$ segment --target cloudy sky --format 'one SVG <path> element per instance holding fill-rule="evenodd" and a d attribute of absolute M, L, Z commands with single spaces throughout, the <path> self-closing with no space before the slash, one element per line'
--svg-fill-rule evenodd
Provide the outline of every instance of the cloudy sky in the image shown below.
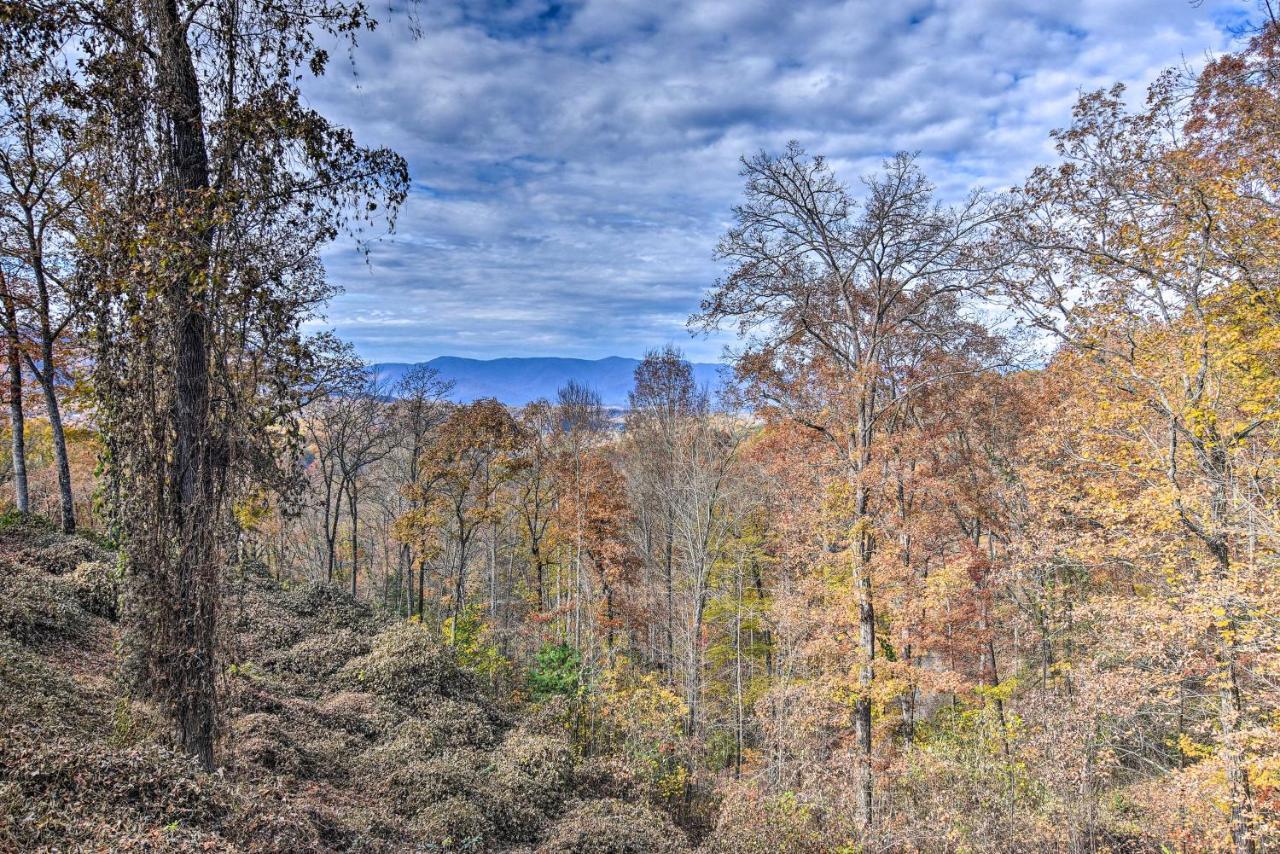
<path fill-rule="evenodd" d="M 1046 133 L 1065 122 L 1078 92 L 1123 80 L 1139 91 L 1166 65 L 1200 65 L 1208 54 L 1230 47 L 1231 35 L 1255 9 L 1250 0 L 1021 0 L 789 0 L 587 0 L 583 2 L 420 0 L 418 38 L 403 17 L 392 17 L 356 50 L 354 66 L 335 61 L 328 76 L 306 88 L 312 105 L 353 128 L 364 144 L 392 146 L 408 158 L 414 185 L 394 235 L 377 243 L 367 261 L 342 243 L 325 257 L 333 280 L 346 290 L 329 308 L 327 322 L 370 360 L 420 361 L 436 356 L 636 356 L 671 341 L 697 360 L 715 360 L 727 338 L 690 338 L 684 323 L 721 270 L 712 253 L 740 191 L 737 158 L 761 149 L 777 150 L 793 139 L 830 160 L 849 182 L 897 150 L 917 151 L 942 195 L 958 196 L 973 185 L 1002 190 L 1051 155 Z"/>

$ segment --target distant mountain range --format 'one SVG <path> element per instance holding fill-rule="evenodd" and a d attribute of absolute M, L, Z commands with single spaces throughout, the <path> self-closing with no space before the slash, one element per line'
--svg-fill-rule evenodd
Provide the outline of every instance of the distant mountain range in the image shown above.
<path fill-rule="evenodd" d="M 455 384 L 451 398 L 457 402 L 470 402 L 479 398 L 492 397 L 507 405 L 520 406 L 541 398 L 554 400 L 558 390 L 572 379 L 600 394 L 604 406 L 626 409 L 633 386 L 634 371 L 640 360 L 613 356 L 597 360 L 549 357 L 503 358 L 488 360 L 441 356 L 424 363 L 435 369 L 443 379 L 452 380 Z M 727 370 L 724 366 L 711 363 L 692 363 L 695 381 L 714 397 L 721 383 L 721 371 Z M 409 363 L 379 363 L 371 366 L 379 383 L 391 388 L 413 365 Z"/>

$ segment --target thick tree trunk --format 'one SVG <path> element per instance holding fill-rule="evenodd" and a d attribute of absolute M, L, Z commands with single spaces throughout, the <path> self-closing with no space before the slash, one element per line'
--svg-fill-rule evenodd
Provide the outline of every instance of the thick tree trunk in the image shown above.
<path fill-rule="evenodd" d="M 169 281 L 166 292 L 176 343 L 171 371 L 175 390 L 170 417 L 175 441 L 169 473 L 168 521 L 179 538 L 175 565 L 153 567 L 169 583 L 160 585 L 170 600 L 151 604 L 167 617 L 163 667 L 183 749 L 209 770 L 213 767 L 216 703 L 214 634 L 217 593 L 214 488 L 218 478 L 212 467 L 220 461 L 212 453 L 209 368 L 209 321 L 205 301 L 212 232 L 202 221 L 209 176 L 199 84 L 177 0 L 154 0 L 145 6 L 154 35 L 159 109 L 165 125 L 172 211 L 188 229 L 177 257 L 184 261 Z"/>

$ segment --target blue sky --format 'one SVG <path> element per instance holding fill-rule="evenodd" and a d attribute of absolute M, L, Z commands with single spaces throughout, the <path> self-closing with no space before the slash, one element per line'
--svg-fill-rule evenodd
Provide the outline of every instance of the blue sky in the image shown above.
<path fill-rule="evenodd" d="M 991 0 L 865 0 L 858 2 L 719 0 L 588 0 L 584 2 L 420 0 L 417 39 L 404 18 L 391 16 L 376 33 L 362 37 L 353 66 L 337 62 L 305 91 L 314 106 L 353 129 L 365 145 L 390 145 L 408 158 L 414 186 L 394 235 L 375 243 L 366 262 L 345 240 L 325 253 L 331 279 L 346 291 L 329 306 L 326 322 L 370 360 L 420 361 L 436 356 L 634 356 L 671 341 L 696 360 L 715 360 L 728 338 L 690 338 L 684 322 L 722 270 L 712 254 L 740 192 L 738 156 L 799 140 L 810 152 L 825 154 L 848 183 L 897 150 L 916 150 L 943 197 L 958 197 L 973 186 L 1003 190 L 1052 155 L 1047 132 L 1066 122 L 1077 93 L 1120 80 L 1136 95 L 1164 66 L 1201 64 L 1210 53 L 1230 47 L 1231 33 L 1255 8 L 1248 0 L 1082 0 L 1078 2 Z"/>

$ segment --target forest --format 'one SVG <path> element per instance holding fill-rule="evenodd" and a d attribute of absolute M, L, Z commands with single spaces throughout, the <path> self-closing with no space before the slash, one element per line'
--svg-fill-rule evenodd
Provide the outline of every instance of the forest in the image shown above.
<path fill-rule="evenodd" d="M 714 253 L 722 269 L 687 329 L 734 335 L 724 387 L 700 386 L 678 344 L 656 345 L 639 364 L 626 410 L 606 408 L 592 388 L 571 381 L 552 399 L 512 408 L 492 398 L 454 403 L 449 382 L 425 365 L 380 385 L 352 345 L 314 327 L 333 293 L 320 253 L 337 239 L 378 240 L 412 198 L 405 158 L 361 143 L 302 97 L 302 78 L 319 76 L 379 23 L 370 7 L 351 0 L 0 0 L 0 298 L 7 452 L 0 482 L 0 850 L 702 852 L 1264 852 L 1280 846 L 1280 23 L 1269 14 L 1201 68 L 1172 67 L 1145 91 L 1083 91 L 1048 160 L 1012 189 L 943 197 L 915 153 L 896 153 L 869 175 L 846 174 L 799 144 L 742 156 L 740 195 Z"/>

